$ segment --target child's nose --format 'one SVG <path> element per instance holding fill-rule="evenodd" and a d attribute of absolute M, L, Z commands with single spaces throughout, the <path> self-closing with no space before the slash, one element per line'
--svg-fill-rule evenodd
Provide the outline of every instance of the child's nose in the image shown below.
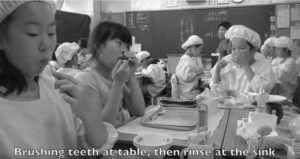
<path fill-rule="evenodd" d="M 41 37 L 40 46 L 39 45 L 39 50 L 41 53 L 45 53 L 49 52 L 49 51 L 51 47 L 52 43 L 48 36 L 46 35 L 45 35 Z"/>

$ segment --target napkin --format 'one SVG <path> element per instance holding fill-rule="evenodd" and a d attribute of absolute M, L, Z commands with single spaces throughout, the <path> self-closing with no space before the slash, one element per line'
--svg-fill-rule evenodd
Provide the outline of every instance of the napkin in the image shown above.
<path fill-rule="evenodd" d="M 249 113 L 248 121 L 244 120 L 246 119 L 240 120 L 238 122 L 237 135 L 239 135 L 246 139 L 259 136 L 257 133 L 257 130 L 262 127 L 265 126 L 271 127 L 273 131 L 271 132 L 270 136 L 277 136 L 277 132 L 275 130 L 277 120 L 277 116 L 264 113 L 252 112 Z"/>

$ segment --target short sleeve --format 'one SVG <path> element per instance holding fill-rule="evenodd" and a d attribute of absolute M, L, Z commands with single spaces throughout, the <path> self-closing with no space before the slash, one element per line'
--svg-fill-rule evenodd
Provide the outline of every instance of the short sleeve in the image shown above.
<path fill-rule="evenodd" d="M 93 76 L 90 72 L 84 71 L 80 73 L 79 73 L 74 77 L 79 80 L 82 84 L 87 85 L 94 89 L 98 92 L 99 92 L 97 85 L 96 79 Z"/>

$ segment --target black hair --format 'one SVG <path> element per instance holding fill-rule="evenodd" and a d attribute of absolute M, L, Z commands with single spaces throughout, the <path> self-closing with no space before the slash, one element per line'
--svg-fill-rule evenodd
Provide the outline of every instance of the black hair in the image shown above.
<path fill-rule="evenodd" d="M 254 45 L 247 41 L 248 46 L 249 44 L 250 50 L 252 50 L 254 49 Z"/>
<path fill-rule="evenodd" d="M 220 23 L 217 28 L 219 29 L 221 27 L 227 28 L 225 29 L 227 30 L 232 26 L 230 22 L 226 21 L 224 21 Z"/>
<path fill-rule="evenodd" d="M 22 73 L 10 62 L 4 50 L 0 50 L 0 86 L 5 88 L 4 92 L 0 92 L 0 95 L 5 96 L 6 96 L 16 91 L 18 95 L 19 94 L 23 91 L 27 89 L 28 85 L 26 80 Z M 0 25 L 0 43 L 4 43 L 7 38 L 8 27 L 12 18 L 10 14 L 9 16 L 5 18 L 3 22 Z"/>
<path fill-rule="evenodd" d="M 81 49 L 82 48 L 87 48 L 87 38 L 83 37 L 79 39 L 78 43 Z"/>
<path fill-rule="evenodd" d="M 149 64 L 156 64 L 160 61 L 159 60 L 158 58 L 151 58 L 151 61 L 150 59 Z"/>
<path fill-rule="evenodd" d="M 110 40 L 118 38 L 119 39 L 130 46 L 132 45 L 132 41 L 131 34 L 129 30 L 129 29 L 122 25 L 121 24 L 109 21 L 104 21 L 106 22 L 101 22 L 96 26 L 91 35 L 91 37 L 89 41 L 89 46 L 94 57 L 96 57 L 97 50 L 100 46 L 100 45 L 105 43 L 108 40 Z"/>

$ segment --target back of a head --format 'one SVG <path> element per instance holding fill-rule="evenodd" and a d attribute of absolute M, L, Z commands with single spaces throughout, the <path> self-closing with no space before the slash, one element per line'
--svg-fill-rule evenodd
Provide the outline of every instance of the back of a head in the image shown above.
<path fill-rule="evenodd" d="M 89 46 L 91 50 L 92 54 L 94 54 L 96 53 L 98 48 L 108 40 L 117 39 L 119 39 L 130 46 L 132 45 L 132 38 L 129 29 L 122 25 L 118 23 L 109 21 L 104 21 L 106 22 L 100 22 L 94 29 L 91 35 L 91 37 L 89 41 Z"/>
<path fill-rule="evenodd" d="M 227 30 L 232 26 L 230 22 L 226 21 L 221 22 L 218 26 L 218 28 L 223 27 Z"/>
<path fill-rule="evenodd" d="M 138 63 L 143 62 L 141 61 L 151 56 L 151 54 L 147 51 L 140 51 L 142 52 L 138 52 L 136 55 L 137 60 L 138 58 Z"/>
<path fill-rule="evenodd" d="M 56 57 L 59 64 L 62 65 L 64 64 L 73 58 L 73 57 L 77 52 L 79 48 L 79 44 L 78 46 L 75 42 L 72 43 L 66 42 L 58 46 L 57 50 L 55 52 Z"/>

